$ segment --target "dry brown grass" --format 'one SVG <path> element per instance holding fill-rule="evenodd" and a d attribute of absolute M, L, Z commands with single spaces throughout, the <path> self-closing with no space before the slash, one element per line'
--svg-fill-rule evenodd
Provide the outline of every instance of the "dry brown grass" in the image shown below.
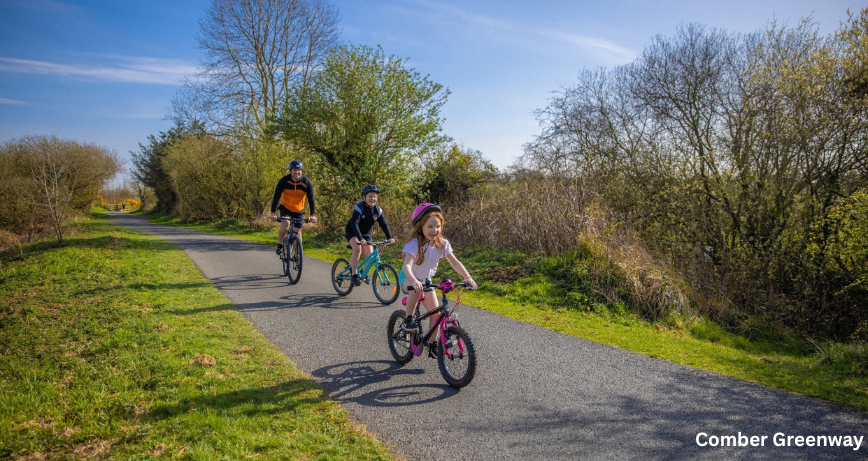
<path fill-rule="evenodd" d="M 589 252 L 593 260 L 589 281 L 595 292 L 609 303 L 625 302 L 646 317 L 663 318 L 674 312 L 689 313 L 690 307 L 687 285 L 673 269 L 651 253 L 632 228 L 616 219 L 608 210 L 603 201 L 594 191 L 593 185 L 579 180 L 546 179 L 526 181 L 494 186 L 476 192 L 467 203 L 447 212 L 447 236 L 460 244 L 482 245 L 519 250 L 526 253 L 553 256 L 575 251 Z"/>

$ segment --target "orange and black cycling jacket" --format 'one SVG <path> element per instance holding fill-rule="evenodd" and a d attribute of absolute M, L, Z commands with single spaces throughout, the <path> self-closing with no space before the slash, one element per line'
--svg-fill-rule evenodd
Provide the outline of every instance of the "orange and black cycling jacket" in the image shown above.
<path fill-rule="evenodd" d="M 290 212 L 296 213 L 300 212 L 304 209 L 305 203 L 305 197 L 310 203 L 310 215 L 316 215 L 313 187 L 310 181 L 306 176 L 302 175 L 298 182 L 293 182 L 290 174 L 286 175 L 278 181 L 271 206 L 271 212 L 275 213 L 279 204 Z"/>

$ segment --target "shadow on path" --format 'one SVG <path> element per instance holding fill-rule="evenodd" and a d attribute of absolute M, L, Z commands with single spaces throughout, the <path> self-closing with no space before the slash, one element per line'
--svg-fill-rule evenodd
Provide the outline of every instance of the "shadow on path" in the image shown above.
<path fill-rule="evenodd" d="M 406 368 L 392 361 L 377 360 L 379 361 L 360 361 L 337 364 L 317 369 L 312 373 L 330 394 L 330 398 L 344 402 L 352 402 L 371 407 L 395 407 L 414 406 L 442 400 L 456 395 L 459 391 L 447 385 L 429 384 L 416 384 L 379 388 L 366 392 L 366 388 L 403 376 L 424 374 L 425 370 Z"/>

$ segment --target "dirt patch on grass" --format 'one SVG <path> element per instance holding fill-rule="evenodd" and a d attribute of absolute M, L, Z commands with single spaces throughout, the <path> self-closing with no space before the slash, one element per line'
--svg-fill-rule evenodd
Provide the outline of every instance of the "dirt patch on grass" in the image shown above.
<path fill-rule="evenodd" d="M 191 365 L 197 364 L 204 367 L 212 367 L 216 365 L 216 360 L 214 357 L 207 354 L 197 354 L 195 359 L 192 360 L 188 363 Z"/>
<path fill-rule="evenodd" d="M 520 267 L 490 267 L 492 268 L 485 269 L 482 274 L 483 278 L 491 282 L 504 283 L 512 283 L 523 277 L 528 275 L 532 272 L 528 269 Z"/>
<path fill-rule="evenodd" d="M 73 452 L 76 456 L 77 459 L 85 459 L 90 460 L 101 459 L 110 450 L 111 446 L 109 442 L 102 440 L 94 440 L 83 444 L 75 445 L 73 448 Z"/>

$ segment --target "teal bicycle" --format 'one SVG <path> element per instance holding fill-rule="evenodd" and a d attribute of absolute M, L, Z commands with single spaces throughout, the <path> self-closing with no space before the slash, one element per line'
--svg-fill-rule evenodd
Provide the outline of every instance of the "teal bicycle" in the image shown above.
<path fill-rule="evenodd" d="M 371 284 L 376 298 L 382 303 L 387 305 L 396 301 L 400 293 L 397 271 L 394 267 L 386 263 L 381 262 L 380 255 L 380 248 L 392 243 L 385 241 L 365 243 L 369 246 L 374 246 L 374 251 L 358 264 L 358 275 L 366 284 Z M 350 263 L 346 258 L 339 258 L 334 262 L 331 273 L 332 283 L 338 295 L 345 296 L 351 292 L 353 287 Z M 367 275 L 373 268 L 373 276 Z"/>

